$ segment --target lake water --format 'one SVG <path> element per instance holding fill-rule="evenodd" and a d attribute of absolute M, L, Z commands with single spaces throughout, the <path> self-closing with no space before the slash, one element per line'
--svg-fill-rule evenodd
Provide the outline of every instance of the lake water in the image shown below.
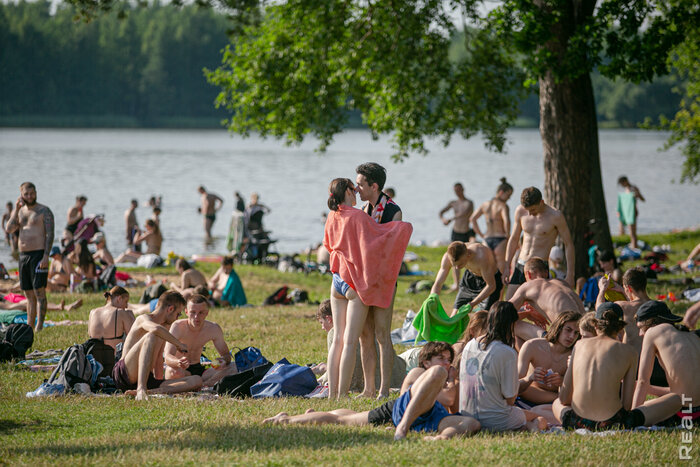
<path fill-rule="evenodd" d="M 478 138 L 470 140 L 455 138 L 448 148 L 431 142 L 429 156 L 414 156 L 401 163 L 393 163 L 390 139 L 372 141 L 367 130 L 348 131 L 338 136 L 325 154 L 315 153 L 316 142 L 309 140 L 300 146 L 286 147 L 280 141 L 232 136 L 223 130 L 112 130 L 0 129 L 0 162 L 2 169 L 0 202 L 17 200 L 19 183 L 29 180 L 37 185 L 39 202 L 50 206 L 56 218 L 56 237 L 60 236 L 66 220 L 66 213 L 78 193 L 88 196 L 85 214 L 102 213 L 106 216 L 105 232 L 110 250 L 116 255 L 125 248 L 123 214 L 133 197 L 141 203 L 136 215 L 141 226 L 151 213 L 144 203 L 152 195 L 163 195 L 161 223 L 164 236 L 163 255 L 172 250 L 181 255 L 208 252 L 223 253 L 234 201 L 233 192 L 239 190 L 247 201 L 251 192 L 260 192 L 261 202 L 272 209 L 263 221 L 281 252 L 298 252 L 322 240 L 328 185 L 332 178 L 344 176 L 355 179 L 355 166 L 366 161 L 377 161 L 388 169 L 387 186 L 395 188 L 404 219 L 414 224 L 412 243 L 449 240 L 450 228 L 442 225 L 437 213 L 453 196 L 452 185 L 457 181 L 464 183 L 466 195 L 477 204 L 493 197 L 501 176 L 506 176 L 517 192 L 530 185 L 542 187 L 544 178 L 541 145 L 538 130 L 511 130 L 507 155 L 489 153 Z M 677 150 L 658 152 L 668 134 L 633 130 L 600 130 L 600 146 L 604 183 L 611 228 L 616 229 L 616 178 L 625 173 L 648 200 L 640 205 L 639 232 L 646 233 L 700 225 L 700 189 L 695 185 L 673 183 L 679 177 L 683 158 Z M 213 230 L 216 239 L 209 246 L 204 243 L 201 216 L 197 213 L 199 184 L 226 199 Z M 9 249 L 3 241 L 0 247 L 0 262 L 15 265 L 9 258 Z M 519 196 L 514 196 L 509 203 L 512 212 Z"/>

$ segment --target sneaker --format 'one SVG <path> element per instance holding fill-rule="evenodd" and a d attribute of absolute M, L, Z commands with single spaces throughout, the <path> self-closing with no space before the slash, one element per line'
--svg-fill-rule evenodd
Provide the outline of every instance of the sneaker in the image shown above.
<path fill-rule="evenodd" d="M 328 398 L 329 396 L 329 387 L 326 383 L 326 385 L 320 385 L 316 387 L 313 391 L 305 396 L 307 398 Z"/>

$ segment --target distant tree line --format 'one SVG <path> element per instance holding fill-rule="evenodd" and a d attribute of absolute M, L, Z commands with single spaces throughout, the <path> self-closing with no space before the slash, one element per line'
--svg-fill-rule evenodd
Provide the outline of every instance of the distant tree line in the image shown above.
<path fill-rule="evenodd" d="M 213 104 L 219 89 L 206 82 L 203 68 L 215 69 L 221 61 L 221 51 L 229 41 L 227 31 L 231 26 L 226 16 L 211 8 L 203 8 L 193 5 L 178 7 L 155 4 L 145 8 L 133 8 L 123 3 L 98 19 L 87 23 L 78 19 L 72 6 L 60 3 L 53 12 L 50 1 L 40 0 L 35 2 L 0 3 L 0 125 L 95 126 L 170 126 L 174 127 L 217 126 L 227 112 L 215 108 Z M 635 127 L 646 120 L 657 123 L 661 115 L 671 118 L 679 108 L 680 96 L 672 90 L 680 84 L 674 77 L 661 78 L 652 83 L 638 85 L 621 80 L 614 82 L 594 73 L 593 78 L 598 119 L 602 126 Z M 537 96 L 532 96 L 522 102 L 520 125 L 537 125 L 539 112 Z M 465 52 L 462 34 L 456 34 L 450 56 L 454 58 Z M 351 116 L 349 123 L 354 126 L 360 125 L 360 114 Z"/>

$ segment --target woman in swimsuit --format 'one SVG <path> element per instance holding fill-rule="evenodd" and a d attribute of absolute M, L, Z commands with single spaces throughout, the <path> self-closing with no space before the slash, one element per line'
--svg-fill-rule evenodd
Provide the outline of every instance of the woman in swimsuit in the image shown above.
<path fill-rule="evenodd" d="M 335 330 L 334 338 L 328 353 L 327 370 L 329 385 L 329 398 L 339 398 L 348 395 L 355 363 L 356 350 L 361 332 L 369 309 L 360 299 L 352 285 L 344 281 L 336 271 L 333 275 L 333 279 L 331 287 L 331 308 Z M 355 187 L 352 181 L 346 178 L 333 179 L 329 187 L 328 207 L 333 211 L 338 212 L 342 209 L 355 209 L 356 201 Z M 331 212 L 329 219 L 334 216 Z"/>
<path fill-rule="evenodd" d="M 497 195 L 490 200 L 483 203 L 473 214 L 470 219 L 475 231 L 485 242 L 488 247 L 494 252 L 499 270 L 503 272 L 505 268 L 505 259 L 506 249 L 510 228 L 510 218 L 508 205 L 506 203 L 513 193 L 513 187 L 507 182 L 505 177 L 500 179 L 501 183 L 497 189 Z M 483 215 L 486 217 L 487 227 L 486 235 L 484 235 L 478 225 L 477 219 Z"/>
<path fill-rule="evenodd" d="M 134 246 L 144 242 L 147 244 L 146 254 L 153 254 L 160 255 L 161 247 L 163 238 L 159 227 L 153 219 L 148 219 L 145 224 L 146 230 L 142 232 L 137 233 L 133 240 Z M 129 249 L 115 260 L 116 263 L 129 262 L 135 262 L 144 254 L 133 250 Z"/>
<path fill-rule="evenodd" d="M 129 292 L 122 287 L 116 286 L 109 291 L 104 293 L 107 303 L 102 307 L 91 310 L 89 315 L 88 330 L 90 338 L 101 339 L 103 342 L 116 350 L 117 343 L 123 343 L 135 319 L 133 312 L 127 308 L 129 300 Z"/>

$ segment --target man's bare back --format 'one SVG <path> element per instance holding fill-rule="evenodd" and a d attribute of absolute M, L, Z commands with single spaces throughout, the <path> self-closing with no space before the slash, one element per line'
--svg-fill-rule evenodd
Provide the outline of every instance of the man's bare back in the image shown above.
<path fill-rule="evenodd" d="M 201 210 L 202 214 L 207 215 L 211 215 L 215 213 L 216 209 L 216 200 L 221 201 L 220 197 L 212 193 L 203 193 L 201 196 Z"/>
<path fill-rule="evenodd" d="M 585 310 L 582 302 L 576 293 L 567 284 L 560 280 L 556 279 L 552 279 L 537 278 L 528 281 L 519 287 L 510 301 L 518 308 L 526 301 L 530 303 L 537 311 L 545 315 L 552 322 L 562 311 L 577 311 L 583 314 Z"/>
<path fill-rule="evenodd" d="M 571 365 L 565 378 L 564 385 L 571 384 L 572 395 L 571 406 L 579 416 L 598 421 L 608 420 L 623 407 L 623 402 L 620 398 L 620 381 L 624 381 L 623 396 L 625 408 L 629 410 L 631 406 L 631 399 L 637 367 L 637 354 L 633 347 L 605 336 L 600 335 L 592 338 L 580 340 L 576 345 L 572 354 Z"/>
<path fill-rule="evenodd" d="M 193 288 L 202 285 L 206 286 L 207 284 L 206 278 L 204 276 L 201 272 L 195 269 L 191 268 L 183 272 L 181 276 L 181 289 Z"/>
<path fill-rule="evenodd" d="M 666 323 L 655 326 L 646 331 L 643 341 L 643 348 L 640 363 L 640 376 L 645 366 L 652 365 L 654 356 L 658 356 L 660 365 L 664 368 L 669 386 L 670 392 L 691 398 L 693 405 L 697 407 L 700 396 L 700 349 L 700 338 L 695 333 L 677 330 L 671 324 Z"/>

